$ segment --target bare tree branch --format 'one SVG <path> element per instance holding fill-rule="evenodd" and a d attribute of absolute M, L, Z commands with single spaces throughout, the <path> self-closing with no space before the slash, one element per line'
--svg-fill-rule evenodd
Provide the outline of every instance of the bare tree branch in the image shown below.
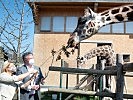
<path fill-rule="evenodd" d="M 20 62 L 21 54 L 28 50 L 30 46 L 30 41 L 28 41 L 29 37 L 29 32 L 26 30 L 30 29 L 28 27 L 33 23 L 33 19 L 32 21 L 31 18 L 28 17 L 30 13 L 32 16 L 32 12 L 29 6 L 26 1 L 27 0 L 15 0 L 12 2 L 13 1 L 9 1 L 7 2 L 13 5 L 11 6 L 15 6 L 11 8 L 7 6 L 10 6 L 5 3 L 8 3 L 3 0 L 0 0 L 0 2 L 2 6 L 0 9 L 3 9 L 3 14 L 1 14 L 6 16 L 2 16 L 4 17 L 0 19 L 1 20 L 3 20 L 1 24 L 0 22 L 0 39 L 1 37 L 0 42 L 5 46 L 3 47 L 7 49 L 7 51 L 11 51 L 16 55 L 15 59 L 16 57 L 16 62 L 18 63 Z M 29 19 L 29 20 L 26 19 L 30 18 Z"/>

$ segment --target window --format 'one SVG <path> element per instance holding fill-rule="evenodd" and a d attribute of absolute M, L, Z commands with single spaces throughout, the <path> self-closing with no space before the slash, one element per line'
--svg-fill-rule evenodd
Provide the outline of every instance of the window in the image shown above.
<path fill-rule="evenodd" d="M 78 19 L 78 17 L 71 16 L 67 16 L 66 18 L 63 16 L 55 16 L 53 17 L 42 17 L 41 20 L 40 30 L 42 31 L 53 32 L 73 32 L 75 29 L 77 25 Z"/>
<path fill-rule="evenodd" d="M 73 32 L 77 25 L 78 19 L 77 17 L 66 17 L 66 32 Z"/>
<path fill-rule="evenodd" d="M 53 31 L 56 32 L 64 32 L 64 17 L 53 17 Z"/>
<path fill-rule="evenodd" d="M 112 32 L 115 33 L 124 33 L 124 23 L 115 23 L 117 24 L 112 24 Z"/>
<path fill-rule="evenodd" d="M 41 31 L 50 31 L 51 29 L 51 17 L 42 17 L 41 20 Z"/>
<path fill-rule="evenodd" d="M 123 61 L 126 62 L 130 62 L 130 55 L 126 54 L 123 54 Z"/>
<path fill-rule="evenodd" d="M 78 17 L 74 16 L 66 16 L 68 17 L 60 16 L 56 16 L 52 17 L 48 16 L 43 16 L 45 17 L 41 17 L 40 27 L 40 31 L 53 32 L 73 32 L 75 29 L 77 25 L 78 19 Z M 133 22 L 124 22 L 120 23 L 112 24 L 112 28 L 111 25 L 107 25 L 101 28 L 98 32 L 101 33 L 99 32 L 104 33 L 111 33 L 112 30 L 112 33 L 124 33 L 124 32 L 129 34 L 133 34 L 133 30 L 132 25 L 133 27 Z M 124 28 L 125 26 L 125 30 Z"/>
<path fill-rule="evenodd" d="M 111 25 L 107 25 L 101 28 L 98 32 L 101 33 L 99 32 L 104 33 L 111 33 L 112 30 L 112 33 L 115 33 L 113 34 L 118 33 L 122 33 L 129 34 L 133 34 L 133 30 L 132 25 L 133 27 L 133 21 L 131 22 L 125 22 L 112 24 L 112 27 L 109 26 Z"/>
<path fill-rule="evenodd" d="M 126 33 L 133 33 L 133 28 L 132 25 L 133 27 L 133 22 L 126 22 Z"/>
<path fill-rule="evenodd" d="M 106 33 L 110 33 L 110 25 L 107 25 L 103 27 L 99 30 L 99 32 Z"/>

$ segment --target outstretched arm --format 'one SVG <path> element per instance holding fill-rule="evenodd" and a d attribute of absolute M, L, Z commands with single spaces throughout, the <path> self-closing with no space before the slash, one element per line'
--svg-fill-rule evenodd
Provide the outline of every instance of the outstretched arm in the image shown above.
<path fill-rule="evenodd" d="M 34 74 L 38 72 L 37 70 L 33 69 L 33 70 L 26 72 L 28 73 L 21 74 L 15 77 L 17 78 L 13 80 L 15 81 L 20 81 L 26 77 L 31 74 Z"/>
<path fill-rule="evenodd" d="M 37 74 L 36 72 L 35 74 L 33 74 L 29 80 L 24 84 L 20 86 L 23 90 L 24 89 L 29 86 L 33 79 L 35 79 L 35 78 Z"/>
<path fill-rule="evenodd" d="M 8 83 L 12 83 L 20 81 L 24 78 L 31 74 L 31 73 L 35 74 L 33 73 L 37 73 L 37 70 L 33 70 L 29 72 L 23 74 L 10 76 L 4 73 L 1 73 L 0 76 L 0 82 Z"/>

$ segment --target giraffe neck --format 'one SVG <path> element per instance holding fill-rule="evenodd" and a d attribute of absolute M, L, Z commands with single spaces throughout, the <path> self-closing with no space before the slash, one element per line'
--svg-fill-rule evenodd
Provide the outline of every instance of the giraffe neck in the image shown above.
<path fill-rule="evenodd" d="M 98 14 L 98 16 L 101 16 L 101 20 L 102 22 L 100 26 L 104 26 L 108 24 L 111 24 L 120 22 L 133 21 L 133 4 L 131 5 L 127 5 L 119 7 L 116 7 L 112 9 L 110 9 Z"/>
<path fill-rule="evenodd" d="M 115 65 L 116 62 L 115 55 L 114 51 L 111 46 L 106 45 L 104 46 L 100 46 L 89 51 L 89 53 L 88 53 L 85 55 L 84 55 L 82 59 L 85 61 L 92 58 L 97 56 L 101 56 L 105 57 L 105 59 L 109 61 L 107 62 L 111 65 Z"/>

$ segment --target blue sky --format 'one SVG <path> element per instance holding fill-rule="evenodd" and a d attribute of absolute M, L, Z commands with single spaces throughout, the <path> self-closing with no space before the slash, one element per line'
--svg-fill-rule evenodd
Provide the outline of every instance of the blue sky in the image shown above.
<path fill-rule="evenodd" d="M 27 43 L 30 43 L 30 48 L 29 46 L 28 51 L 33 51 L 33 44 L 34 30 L 34 23 L 33 23 L 29 25 L 25 32 L 29 32 L 29 36 L 28 41 L 27 41 L 23 44 Z M 16 18 L 14 19 L 19 18 L 21 17 L 19 16 L 18 16 L 17 12 L 14 12 L 14 2 L 15 0 L 9 1 L 11 0 L 0 0 L 1 1 L 2 1 L 4 5 L 5 3 L 5 5 L 7 8 L 10 14 L 11 13 L 13 12 L 13 16 L 14 14 L 13 18 Z M 6 18 L 4 17 L 8 15 L 7 14 L 5 10 L 1 4 L 1 2 L 0 3 L 0 12 L 1 10 L 0 19 L 0 25 L 4 24 L 3 23 L 3 20 Z M 133 23 L 129 22 L 128 21 L 127 27 L 125 28 L 127 28 L 126 32 L 129 33 L 133 33 L 133 28 L 132 27 Z M 27 18 L 27 15 L 24 20 L 24 22 L 28 22 L 32 20 L 33 22 L 33 19 L 31 18 L 33 18 L 31 9 L 30 8 L 30 12 Z M 99 31 L 105 32 L 109 32 L 110 27 L 108 26 L 103 27 L 101 30 L 98 31 L 101 32 Z M 121 31 L 119 30 L 124 28 L 120 28 L 119 29 L 120 25 L 119 23 L 117 26 L 115 24 L 114 30 L 117 30 L 115 31 L 116 33 Z M 29 8 L 28 3 L 25 8 L 25 11 Z M 18 6 L 21 10 L 21 4 L 20 4 Z M 25 0 L 16 0 L 17 1 L 21 1 L 21 2 Z M 5 28 L 8 30 L 11 30 L 7 28 Z M 123 27 L 123 25 L 121 25 L 121 27 Z M 5 33 L 6 35 L 6 32 Z"/>
<path fill-rule="evenodd" d="M 6 20 L 7 12 L 4 8 L 2 4 L 3 3 L 8 10 L 11 15 L 12 15 L 14 19 L 20 19 L 19 13 L 18 15 L 17 12 L 13 9 L 15 8 L 14 5 L 14 0 L 10 1 L 11 0 L 0 0 L 0 12 L 1 10 L 0 19 L 0 26 L 3 26 L 4 22 L 5 18 Z M 33 43 L 34 29 L 34 23 L 33 22 L 29 24 L 28 23 L 28 28 L 23 32 L 27 33 L 28 32 L 29 33 L 28 40 L 23 43 L 23 45 L 24 47 L 24 44 L 29 43 L 30 43 L 30 46 L 27 51 L 32 51 L 33 49 Z M 29 10 L 28 14 L 25 15 L 24 19 L 24 23 L 25 23 L 33 21 L 32 16 L 32 12 L 30 8 L 30 12 Z M 28 12 L 26 12 L 29 8 L 28 4 L 26 4 L 25 10 L 26 14 Z M 18 5 L 17 5 L 21 12 L 22 5 L 20 4 Z M 9 27 L 6 27 L 6 31 L 7 30 L 10 32 L 11 31 Z M 19 23 L 15 23 L 12 21 L 14 24 L 18 24 Z M 20 0 L 22 3 L 23 1 L 24 0 Z M 7 34 L 5 31 L 4 34 Z M 20 1 L 19 0 L 15 0 L 18 1 Z M 0 30 L 1 32 L 1 28 Z M 1 43 L 0 45 L 2 45 Z M 17 31 L 16 32 L 17 34 Z"/>

